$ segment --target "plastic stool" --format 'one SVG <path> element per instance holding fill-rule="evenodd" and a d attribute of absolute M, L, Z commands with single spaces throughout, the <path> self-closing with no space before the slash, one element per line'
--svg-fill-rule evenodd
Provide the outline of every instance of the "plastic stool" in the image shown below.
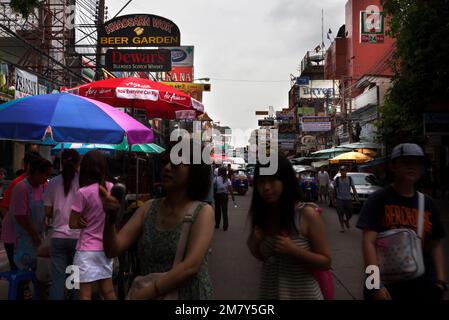
<path fill-rule="evenodd" d="M 0 272 L 0 280 L 5 280 L 9 282 L 8 296 L 8 300 L 17 300 L 18 291 L 19 285 L 21 281 L 31 281 L 33 285 L 33 300 L 39 300 L 39 291 L 38 282 L 34 272 L 28 271 L 16 270 L 14 271 L 4 272 Z"/>

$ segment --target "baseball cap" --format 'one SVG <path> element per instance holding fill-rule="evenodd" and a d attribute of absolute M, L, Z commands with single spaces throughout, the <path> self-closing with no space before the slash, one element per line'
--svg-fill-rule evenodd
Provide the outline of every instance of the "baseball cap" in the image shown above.
<path fill-rule="evenodd" d="M 391 160 L 402 157 L 407 157 L 411 156 L 416 157 L 425 157 L 424 153 L 422 149 L 419 145 L 411 143 L 402 143 L 404 144 L 400 144 L 395 147 L 394 148 L 391 155 Z"/>

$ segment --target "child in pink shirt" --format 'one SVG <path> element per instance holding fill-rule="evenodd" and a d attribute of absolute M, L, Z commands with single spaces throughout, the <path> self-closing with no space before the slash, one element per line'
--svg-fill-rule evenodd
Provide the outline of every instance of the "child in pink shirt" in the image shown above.
<path fill-rule="evenodd" d="M 87 153 L 83 158 L 81 163 L 79 180 L 80 188 L 77 193 L 73 202 L 69 225 L 73 229 L 82 229 L 77 243 L 76 252 L 74 259 L 74 265 L 79 266 L 80 286 L 80 292 L 79 296 L 81 300 L 87 300 L 91 299 L 92 284 L 98 282 L 100 292 L 104 299 L 111 300 L 115 300 L 116 298 L 112 282 L 113 260 L 106 257 L 103 248 L 103 232 L 105 220 L 105 214 L 99 193 L 99 187 L 100 185 L 106 188 L 110 191 L 112 187 L 112 183 L 106 182 L 107 165 L 105 157 L 98 151 L 94 150 Z"/>

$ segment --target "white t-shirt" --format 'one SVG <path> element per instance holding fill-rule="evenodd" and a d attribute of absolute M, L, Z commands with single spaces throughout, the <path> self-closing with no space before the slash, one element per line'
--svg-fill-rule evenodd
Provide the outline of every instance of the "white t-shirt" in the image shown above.
<path fill-rule="evenodd" d="M 324 172 L 319 171 L 318 173 L 318 177 L 320 186 L 325 186 L 329 185 L 330 179 L 328 174 L 325 170 Z"/>
<path fill-rule="evenodd" d="M 76 194 L 79 189 L 79 175 L 77 174 L 72 182 L 71 187 L 66 197 L 64 193 L 63 178 L 61 174 L 51 180 L 48 184 L 43 197 L 44 205 L 53 207 L 53 218 L 52 225 L 53 229 L 52 238 L 59 238 L 78 239 L 80 234 L 80 230 L 70 229 L 69 224 L 71 209 Z"/>
<path fill-rule="evenodd" d="M 223 181 L 223 177 L 215 177 L 214 180 L 214 185 L 216 185 L 216 193 L 226 193 L 227 195 L 229 187 L 232 186 L 230 179 L 224 179 L 224 183 Z"/>

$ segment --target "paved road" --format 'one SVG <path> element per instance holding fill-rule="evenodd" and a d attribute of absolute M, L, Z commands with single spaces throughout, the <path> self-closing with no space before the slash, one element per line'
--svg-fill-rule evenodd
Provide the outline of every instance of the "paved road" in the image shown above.
<path fill-rule="evenodd" d="M 221 229 L 216 231 L 214 238 L 210 263 L 210 271 L 215 287 L 215 299 L 257 299 L 261 263 L 251 256 L 246 246 L 246 240 L 248 233 L 248 227 L 247 215 L 251 198 L 250 193 L 243 197 L 237 196 L 238 209 L 231 208 L 229 213 L 230 225 L 229 230 L 225 232 Z M 336 299 L 362 299 L 363 270 L 362 266 L 363 262 L 361 254 L 361 234 L 360 230 L 353 229 L 343 234 L 339 233 L 338 221 L 334 210 L 324 206 L 323 218 L 327 227 L 327 235 L 332 246 L 333 264 L 335 279 Z"/>

